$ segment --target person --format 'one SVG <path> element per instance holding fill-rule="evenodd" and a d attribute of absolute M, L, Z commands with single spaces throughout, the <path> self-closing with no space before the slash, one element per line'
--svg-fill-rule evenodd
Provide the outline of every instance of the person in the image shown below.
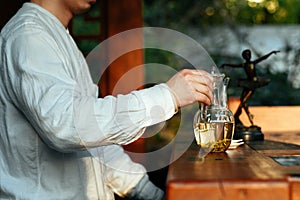
<path fill-rule="evenodd" d="M 244 109 L 252 126 L 254 126 L 253 117 L 249 110 L 249 106 L 246 103 L 253 94 L 256 89 L 264 86 L 268 84 L 270 81 L 268 78 L 257 76 L 256 71 L 256 64 L 268 58 L 270 55 L 278 53 L 280 51 L 272 51 L 269 53 L 265 55 L 260 57 L 253 61 L 251 61 L 251 53 L 250 49 L 247 49 L 242 52 L 242 57 L 244 58 L 245 62 L 241 64 L 222 64 L 220 67 L 222 68 L 226 66 L 235 68 L 238 67 L 243 68 L 248 78 L 244 79 L 239 79 L 238 82 L 238 86 L 242 87 L 244 89 L 243 90 L 240 97 L 240 104 L 237 110 L 234 115 L 235 119 L 235 121 L 238 127 L 243 125 L 239 118 L 239 117 L 242 113 L 242 109 Z"/>
<path fill-rule="evenodd" d="M 180 108 L 198 101 L 209 105 L 212 101 L 212 90 L 213 80 L 210 74 L 203 70 L 186 69 L 179 72 L 165 83 L 158 84 L 150 88 L 134 91 L 126 95 L 110 96 L 98 98 L 98 89 L 92 80 L 84 57 L 69 34 L 67 27 L 73 16 L 87 11 L 96 0 L 33 0 L 25 3 L 1 31 L 0 46 L 1 65 L 0 70 L 0 166 L 1 170 L 0 183 L 0 199 L 70 199 L 74 200 L 95 199 L 114 199 L 114 193 L 134 199 L 163 199 L 164 193 L 149 180 L 144 166 L 133 162 L 120 146 L 137 140 L 147 127 L 171 118 Z"/>

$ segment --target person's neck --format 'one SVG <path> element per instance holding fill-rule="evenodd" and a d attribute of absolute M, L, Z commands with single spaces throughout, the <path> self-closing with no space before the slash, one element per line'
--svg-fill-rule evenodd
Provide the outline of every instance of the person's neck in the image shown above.
<path fill-rule="evenodd" d="M 41 0 L 32 0 L 29 2 L 37 4 L 47 10 L 51 13 L 58 18 L 58 19 L 63 25 L 66 29 L 69 23 L 73 17 L 73 15 L 69 10 L 65 8 L 63 4 L 60 4 L 61 1 L 51 0 L 53 1 Z"/>

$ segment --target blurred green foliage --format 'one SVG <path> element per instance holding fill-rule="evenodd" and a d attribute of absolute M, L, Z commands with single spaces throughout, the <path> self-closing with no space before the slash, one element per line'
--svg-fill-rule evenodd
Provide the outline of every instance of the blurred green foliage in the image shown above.
<path fill-rule="evenodd" d="M 195 28 L 200 31 L 205 31 L 205 29 L 215 25 L 226 25 L 233 29 L 241 25 L 249 26 L 254 25 L 299 24 L 300 20 L 300 0 L 187 0 L 183 1 L 171 0 L 144 0 L 144 20 L 145 26 L 151 26 L 169 28 L 188 34 L 189 28 Z M 300 105 L 300 90 L 293 88 L 287 80 L 287 72 L 276 73 L 272 73 L 264 63 L 261 63 L 262 68 L 257 67 L 257 73 L 262 76 L 265 76 L 271 79 L 271 83 L 264 87 L 257 89 L 254 94 L 249 100 L 248 105 Z M 145 49 L 145 62 L 160 63 L 173 67 L 177 70 L 188 65 L 182 59 L 172 53 L 159 50 L 155 51 L 151 49 Z M 225 69 L 223 72 L 231 78 L 230 86 L 228 92 L 229 96 L 238 97 L 241 93 L 241 88 L 237 87 L 236 83 L 237 79 L 245 76 L 243 69 Z M 222 55 L 210 55 L 217 64 L 228 63 L 239 63 L 243 62 L 241 55 L 231 58 L 222 57 Z M 152 75 L 146 73 L 146 79 Z"/>
<path fill-rule="evenodd" d="M 241 24 L 245 25 L 254 24 L 298 24 L 300 19 L 300 0 L 187 0 L 183 1 L 171 0 L 144 0 L 144 13 L 145 25 L 150 26 L 159 26 L 177 29 L 184 29 L 190 26 L 201 26 L 199 27 L 224 24 Z"/>

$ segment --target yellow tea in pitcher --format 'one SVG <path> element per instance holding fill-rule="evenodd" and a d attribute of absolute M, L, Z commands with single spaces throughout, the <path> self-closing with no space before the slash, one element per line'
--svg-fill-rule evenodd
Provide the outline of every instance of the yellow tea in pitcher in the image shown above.
<path fill-rule="evenodd" d="M 231 143 L 232 138 L 234 131 L 234 123 L 232 122 L 204 122 L 202 123 L 198 123 L 194 124 L 194 132 L 196 141 L 198 145 L 206 151 L 209 152 L 224 152 L 227 150 Z"/>

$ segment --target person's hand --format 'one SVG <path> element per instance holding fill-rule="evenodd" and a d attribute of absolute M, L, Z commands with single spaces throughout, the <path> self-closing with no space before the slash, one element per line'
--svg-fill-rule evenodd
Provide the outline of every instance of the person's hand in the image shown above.
<path fill-rule="evenodd" d="M 197 101 L 205 104 L 210 105 L 213 99 L 213 77 L 207 72 L 203 70 L 198 70 L 184 69 L 176 74 L 166 83 L 174 94 L 176 101 L 178 107 L 182 107 L 193 103 Z"/>

